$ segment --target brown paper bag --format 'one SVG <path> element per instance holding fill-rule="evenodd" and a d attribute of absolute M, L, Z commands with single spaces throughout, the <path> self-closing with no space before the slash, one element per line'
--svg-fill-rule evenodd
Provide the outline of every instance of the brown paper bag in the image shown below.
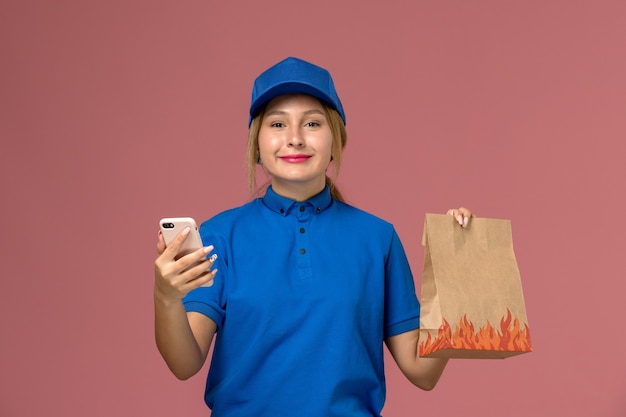
<path fill-rule="evenodd" d="M 422 286 L 419 355 L 425 357 L 458 358 L 504 358 L 532 351 L 520 275 L 513 249 L 510 220 L 473 218 L 467 228 L 460 227 L 451 215 L 426 214 L 423 241 L 425 248 L 424 269 Z"/>

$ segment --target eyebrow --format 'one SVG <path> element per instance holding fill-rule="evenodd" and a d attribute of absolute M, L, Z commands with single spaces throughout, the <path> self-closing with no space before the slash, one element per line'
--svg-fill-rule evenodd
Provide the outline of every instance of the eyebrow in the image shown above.
<path fill-rule="evenodd" d="M 320 114 L 318 115 L 327 116 L 324 114 L 326 113 L 321 110 L 316 109 L 312 109 L 304 112 L 303 114 L 306 116 L 313 114 Z M 269 116 L 276 115 L 283 116 L 288 114 L 288 112 L 280 110 L 275 110 L 265 114 L 265 116 Z"/>

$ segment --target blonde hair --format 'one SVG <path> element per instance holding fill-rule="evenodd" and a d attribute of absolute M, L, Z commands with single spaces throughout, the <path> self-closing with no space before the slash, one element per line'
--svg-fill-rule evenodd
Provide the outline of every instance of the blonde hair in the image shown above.
<path fill-rule="evenodd" d="M 347 142 L 347 134 L 343 120 L 337 111 L 326 104 L 321 102 L 332 134 L 333 139 L 331 147 L 331 155 L 333 163 L 333 179 L 326 174 L 326 183 L 329 187 L 332 197 L 336 200 L 341 201 L 345 201 L 341 193 L 334 183 L 338 175 L 340 170 L 342 159 L 342 154 Z M 270 183 L 268 182 L 262 186 L 257 191 L 256 178 L 256 167 L 260 159 L 258 138 L 262 122 L 264 115 L 265 109 L 264 107 L 252 121 L 249 129 L 247 153 L 248 185 L 251 195 L 260 195 Z"/>

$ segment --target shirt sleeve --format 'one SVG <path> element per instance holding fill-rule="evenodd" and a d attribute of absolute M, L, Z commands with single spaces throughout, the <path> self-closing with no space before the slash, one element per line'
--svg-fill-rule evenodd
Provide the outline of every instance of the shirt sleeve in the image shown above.
<path fill-rule="evenodd" d="M 385 304 L 384 337 L 386 338 L 419 328 L 420 305 L 415 292 L 415 286 L 412 273 L 402 244 L 395 230 L 394 229 L 385 267 Z"/>

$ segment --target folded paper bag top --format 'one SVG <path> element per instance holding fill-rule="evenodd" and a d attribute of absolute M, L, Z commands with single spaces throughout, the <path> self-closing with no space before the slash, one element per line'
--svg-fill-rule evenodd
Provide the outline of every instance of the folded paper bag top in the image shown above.
<path fill-rule="evenodd" d="M 421 300 L 420 338 L 419 355 L 425 357 L 460 358 L 504 358 L 532 351 L 520 274 L 513 249 L 510 220 L 473 218 L 468 228 L 461 228 L 450 215 L 426 214 L 424 233 L 422 241 L 425 247 Z"/>

